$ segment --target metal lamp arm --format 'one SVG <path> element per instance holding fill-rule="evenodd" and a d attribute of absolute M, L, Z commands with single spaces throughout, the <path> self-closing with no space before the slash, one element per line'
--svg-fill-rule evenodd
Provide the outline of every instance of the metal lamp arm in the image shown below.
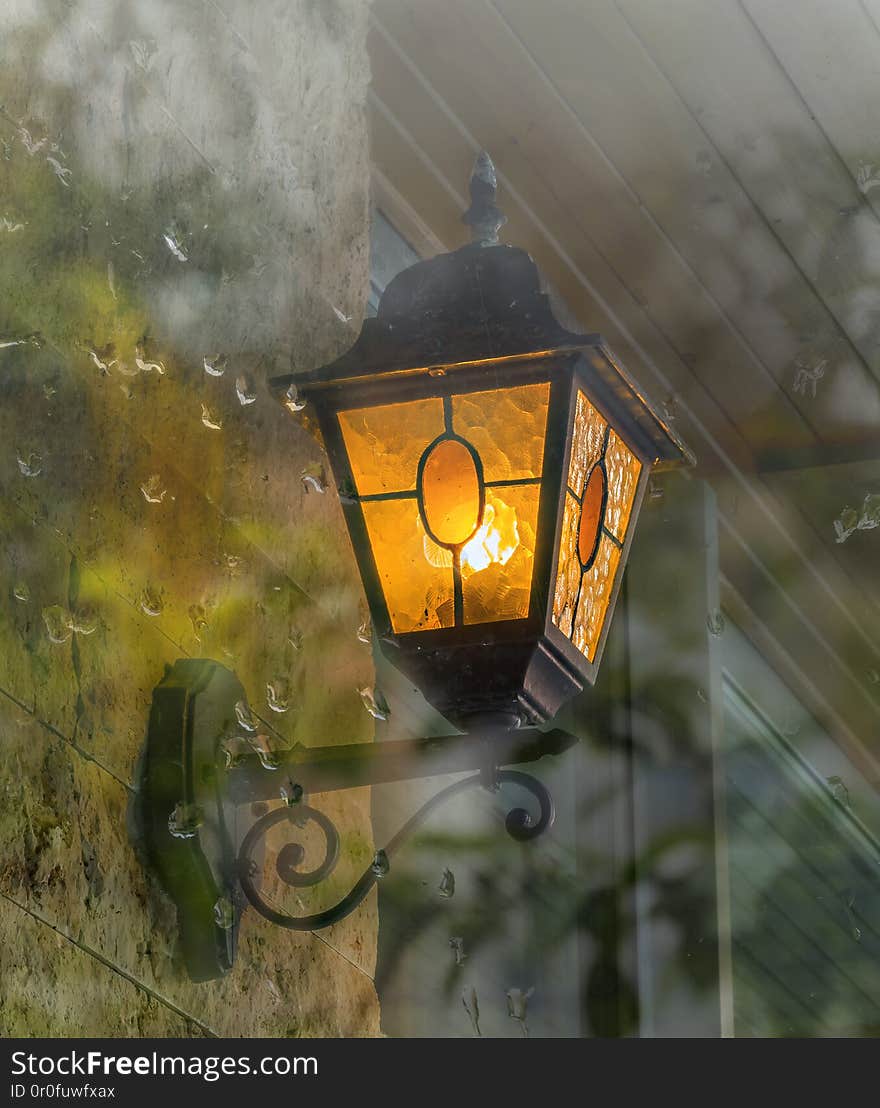
<path fill-rule="evenodd" d="M 325 834 L 326 846 L 324 861 L 315 869 L 306 873 L 284 863 L 284 847 L 279 854 L 278 874 L 285 883 L 294 886 L 312 885 L 327 876 L 334 867 L 338 853 L 338 834 L 328 818 L 316 810 L 301 804 L 267 813 L 250 829 L 243 842 L 238 859 L 238 876 L 241 887 L 250 904 L 266 919 L 279 926 L 294 930 L 308 931 L 320 929 L 339 922 L 359 906 L 379 879 L 387 873 L 390 859 L 410 836 L 424 823 L 431 813 L 448 800 L 472 787 L 486 784 L 486 775 L 481 772 L 447 786 L 424 804 L 401 828 L 365 870 L 348 894 L 329 909 L 299 918 L 279 911 L 262 898 L 254 880 L 260 871 L 252 855 L 260 839 L 277 823 L 287 821 L 298 824 L 313 820 L 318 822 Z M 510 783 L 518 785 L 530 792 L 539 805 L 539 814 L 536 820 L 523 808 L 512 808 L 506 816 L 505 829 L 515 840 L 523 842 L 536 838 L 553 824 L 555 811 L 551 795 L 543 784 L 530 775 L 514 770 L 496 770 L 492 776 L 492 785 Z M 298 861 L 302 854 L 294 854 Z"/>

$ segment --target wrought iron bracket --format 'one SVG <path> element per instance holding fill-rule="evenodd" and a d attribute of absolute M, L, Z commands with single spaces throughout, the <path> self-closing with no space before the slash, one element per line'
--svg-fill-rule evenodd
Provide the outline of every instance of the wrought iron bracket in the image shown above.
<path fill-rule="evenodd" d="M 138 787 L 134 797 L 135 825 L 147 858 L 177 909 L 183 958 L 190 977 L 197 982 L 224 976 L 234 964 L 240 920 L 248 903 L 277 926 L 299 930 L 316 930 L 338 922 L 356 908 L 389 868 L 390 860 L 408 838 L 443 802 L 477 785 L 494 789 L 511 782 L 529 791 L 536 803 L 536 815 L 516 807 L 507 814 L 506 831 L 521 842 L 532 840 L 553 824 L 553 802 L 546 788 L 529 774 L 499 767 L 534 762 L 545 755 L 561 753 L 577 740 L 563 731 L 507 730 L 502 720 L 479 720 L 471 734 L 393 742 L 313 748 L 296 746 L 270 758 L 253 754 L 231 761 L 228 743 L 242 731 L 236 708 L 247 698 L 234 673 L 211 660 L 181 659 L 168 669 L 154 692 Z M 260 892 L 265 836 L 279 824 L 292 835 L 275 860 L 276 873 L 285 884 L 296 887 L 313 886 L 331 874 L 339 855 L 339 836 L 330 818 L 307 802 L 313 794 L 394 781 L 472 771 L 471 775 L 444 788 L 417 812 L 376 856 L 349 892 L 330 909 L 302 917 L 290 916 L 267 901 Z M 318 865 L 304 870 L 304 849 L 296 842 L 297 831 L 311 822 L 324 837 L 324 857 Z M 288 801 L 254 819 L 250 806 L 284 796 Z"/>

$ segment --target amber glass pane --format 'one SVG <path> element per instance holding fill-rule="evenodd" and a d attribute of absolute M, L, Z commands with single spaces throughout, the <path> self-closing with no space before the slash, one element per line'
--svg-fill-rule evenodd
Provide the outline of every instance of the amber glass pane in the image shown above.
<path fill-rule="evenodd" d="M 622 542 L 625 537 L 641 470 L 641 463 L 615 433 L 611 430 L 605 456 L 605 462 L 608 479 L 608 498 L 604 525 Z"/>
<path fill-rule="evenodd" d="M 338 417 L 358 495 L 365 496 L 395 491 L 415 490 L 418 463 L 425 450 L 444 430 L 443 403 L 438 397 L 363 409 L 340 412 Z"/>
<path fill-rule="evenodd" d="M 452 398 L 454 432 L 472 443 L 481 457 L 486 482 L 541 477 L 542 470 L 550 386 L 547 382 L 511 388 L 459 395 Z"/>
<path fill-rule="evenodd" d="M 450 560 L 448 566 L 434 565 L 426 558 L 425 537 L 416 501 L 412 499 L 372 502 L 361 505 L 394 632 L 404 632 L 433 629 L 454 625 L 453 575 Z"/>
<path fill-rule="evenodd" d="M 586 485 L 583 498 L 578 534 L 578 552 L 581 563 L 586 566 L 591 563 L 597 544 L 603 521 L 603 507 L 605 499 L 606 480 L 602 467 L 597 465 L 593 469 Z"/>
<path fill-rule="evenodd" d="M 577 552 L 579 526 L 580 506 L 570 493 L 566 493 L 561 532 L 558 569 L 554 597 L 552 618 L 554 623 L 566 637 L 570 637 L 572 631 L 575 605 L 582 572 Z"/>
<path fill-rule="evenodd" d="M 579 391 L 577 397 L 568 480 L 568 485 L 579 498 L 582 494 L 586 476 L 601 457 L 607 423 L 592 405 L 583 392 Z"/>
<path fill-rule="evenodd" d="M 577 396 L 568 479 L 569 491 L 564 505 L 552 618 L 552 622 L 590 661 L 594 660 L 621 556 L 620 545 L 625 539 L 641 471 L 641 463 L 593 406 L 582 391 Z M 618 542 L 613 543 L 603 530 L 611 533 Z M 583 563 L 590 566 L 582 573 Z"/>
<path fill-rule="evenodd" d="M 455 439 L 444 439 L 432 447 L 425 460 L 420 489 L 426 523 L 431 536 L 438 543 L 446 547 L 460 546 L 473 536 L 480 522 L 481 492 L 480 481 L 473 456 L 464 444 Z"/>
<path fill-rule="evenodd" d="M 461 551 L 464 622 L 468 624 L 501 620 L 526 618 L 529 610 L 540 494 L 540 485 L 488 488 L 482 524 L 476 535 Z"/>
<path fill-rule="evenodd" d="M 604 622 L 620 557 L 620 549 L 603 535 L 593 566 L 584 573 L 574 623 L 573 643 L 591 662 L 594 658 Z"/>

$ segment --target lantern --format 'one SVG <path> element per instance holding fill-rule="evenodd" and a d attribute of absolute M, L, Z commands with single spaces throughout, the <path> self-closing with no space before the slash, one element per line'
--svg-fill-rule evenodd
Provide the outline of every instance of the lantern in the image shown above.
<path fill-rule="evenodd" d="M 386 742 L 288 748 L 267 759 L 263 750 L 231 760 L 228 745 L 254 742 L 240 733 L 244 691 L 235 675 L 211 659 L 180 659 L 155 689 L 136 803 L 147 855 L 177 908 L 186 965 L 195 981 L 219 977 L 233 965 L 239 921 L 246 903 L 279 927 L 307 931 L 333 925 L 356 908 L 388 870 L 392 854 L 439 804 L 471 787 L 514 785 L 531 796 L 535 813 L 513 806 L 504 822 L 509 833 L 521 843 L 533 840 L 553 824 L 553 799 L 540 780 L 515 768 L 567 750 L 577 740 L 559 728 L 537 730 L 567 698 L 595 680 L 649 472 L 693 460 L 598 335 L 573 333 L 556 321 L 529 255 L 496 242 L 503 217 L 494 204 L 495 173 L 487 156 L 480 156 L 471 183 L 473 244 L 411 267 L 392 281 L 350 352 L 325 368 L 273 381 L 284 404 L 298 412 L 305 397 L 315 414 L 338 488 L 378 640 L 387 656 L 463 734 Z M 413 814 L 337 904 L 308 915 L 290 915 L 260 890 L 270 837 L 284 830 L 290 838 L 274 859 L 275 876 L 294 889 L 312 886 L 332 874 L 342 845 L 332 819 L 308 802 L 311 795 L 371 784 L 474 770 L 445 788 Z M 324 842 L 323 859 L 312 865 L 299 839 L 310 823 Z M 262 813 L 247 830 L 243 812 Z"/>
<path fill-rule="evenodd" d="M 475 229 L 473 244 L 408 268 L 392 281 L 350 352 L 320 370 L 274 380 L 284 400 L 312 404 L 339 490 L 374 623 L 388 658 L 409 676 L 438 710 L 466 730 L 489 716 L 516 726 L 548 720 L 566 698 L 595 680 L 644 490 L 652 469 L 693 461 L 687 449 L 634 383 L 600 336 L 570 332 L 556 321 L 535 266 L 525 251 L 496 243 L 503 217 L 494 204 L 494 168 L 482 154 L 471 182 L 472 207 L 464 217 Z"/>

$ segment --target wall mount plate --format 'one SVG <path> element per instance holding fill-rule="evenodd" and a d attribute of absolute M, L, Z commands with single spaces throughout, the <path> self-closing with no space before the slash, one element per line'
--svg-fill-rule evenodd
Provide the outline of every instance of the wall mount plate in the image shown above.
<path fill-rule="evenodd" d="M 229 972 L 234 962 L 244 901 L 235 869 L 240 836 L 237 830 L 236 807 L 229 798 L 225 780 L 227 758 L 222 739 L 236 730 L 235 704 L 245 699 L 244 690 L 233 673 L 213 660 L 182 659 L 166 669 L 164 678 L 154 691 L 138 793 L 140 828 L 148 859 L 177 909 L 183 957 L 190 977 L 195 981 L 213 980 Z"/>

